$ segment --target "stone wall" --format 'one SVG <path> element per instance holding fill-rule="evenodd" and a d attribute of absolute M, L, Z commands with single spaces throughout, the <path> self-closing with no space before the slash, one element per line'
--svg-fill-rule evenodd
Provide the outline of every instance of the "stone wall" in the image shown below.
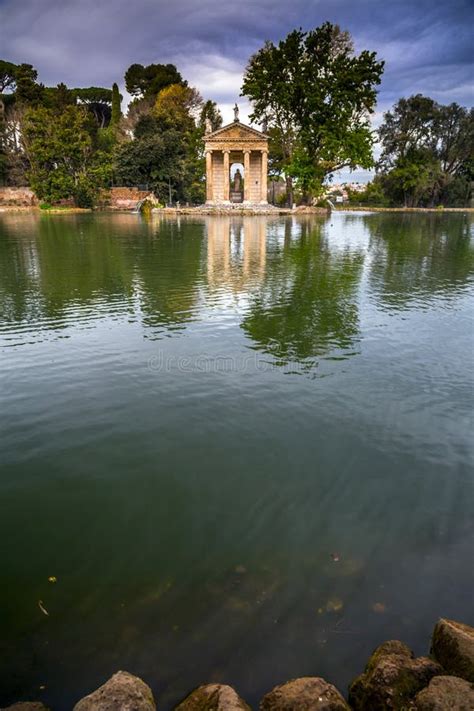
<path fill-rule="evenodd" d="M 134 187 L 114 187 L 110 189 L 101 191 L 99 202 L 99 207 L 105 207 L 116 210 L 130 210 L 134 209 L 139 201 L 153 194 L 149 191 L 144 191 Z M 5 186 L 0 188 L 0 206 L 29 207 L 37 206 L 39 202 L 33 191 L 28 187 L 11 187 Z M 73 206 L 73 199 L 60 201 L 60 205 Z"/>
<path fill-rule="evenodd" d="M 0 188 L 0 206 L 13 206 L 26 207 L 38 205 L 38 201 L 33 191 L 27 187 L 11 187 L 5 186 Z"/>
<path fill-rule="evenodd" d="M 150 191 L 139 190 L 138 188 L 132 187 L 114 187 L 107 190 L 101 191 L 100 201 L 100 206 L 115 210 L 131 210 L 135 208 L 140 200 L 152 195 Z"/>

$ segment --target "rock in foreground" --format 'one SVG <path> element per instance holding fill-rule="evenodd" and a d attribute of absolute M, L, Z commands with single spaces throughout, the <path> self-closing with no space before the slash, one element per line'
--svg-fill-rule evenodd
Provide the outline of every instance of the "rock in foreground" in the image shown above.
<path fill-rule="evenodd" d="M 458 677 L 450 676 L 436 676 L 430 682 L 429 686 L 418 693 L 412 706 L 410 711 L 474 711 L 474 684 L 466 681 Z"/>
<path fill-rule="evenodd" d="M 431 652 L 435 658 L 443 667 L 449 673 L 463 678 L 474 683 L 474 628 L 468 625 L 442 618 L 438 622 L 435 627 L 433 634 Z"/>
<path fill-rule="evenodd" d="M 355 679 L 352 683 L 349 690 L 349 702 L 355 711 L 401 711 L 407 708 L 415 695 L 425 687 L 435 675 L 443 674 L 443 671 L 439 664 L 426 657 L 415 658 L 410 649 L 400 641 L 388 641 L 379 646 L 372 655 L 366 667 L 365 672 Z"/>
<path fill-rule="evenodd" d="M 227 685 L 215 684 L 208 684 L 197 688 L 176 707 L 174 711 L 251 711 L 250 707 L 241 699 L 233 688 Z"/>
<path fill-rule="evenodd" d="M 275 688 L 264 696 L 260 704 L 260 711 L 350 711 L 350 707 L 336 688 L 320 677 L 303 677 L 288 682 Z"/>
<path fill-rule="evenodd" d="M 74 707 L 74 711 L 157 711 L 151 690 L 141 679 L 127 672 L 119 671 L 110 678 L 107 682 L 94 692 L 80 700 Z"/>

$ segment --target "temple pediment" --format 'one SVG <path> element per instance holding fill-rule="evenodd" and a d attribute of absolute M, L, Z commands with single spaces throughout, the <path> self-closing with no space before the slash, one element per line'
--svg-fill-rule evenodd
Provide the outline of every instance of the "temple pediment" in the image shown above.
<path fill-rule="evenodd" d="M 209 134 L 205 135 L 205 141 L 210 143 L 216 141 L 248 141 L 252 142 L 259 141 L 267 141 L 268 137 L 260 131 L 239 122 L 234 122 L 225 126 L 224 126 Z"/>

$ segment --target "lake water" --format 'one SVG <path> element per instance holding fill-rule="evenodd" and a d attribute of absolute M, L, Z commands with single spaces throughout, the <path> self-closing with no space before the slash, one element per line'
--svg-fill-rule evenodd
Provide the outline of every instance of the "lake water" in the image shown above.
<path fill-rule="evenodd" d="M 211 680 L 231 683 L 251 705 L 275 685 L 295 676 L 322 675 L 345 691 L 377 643 L 399 637 L 420 654 L 427 653 L 432 626 L 441 614 L 473 624 L 474 545 L 473 362 L 474 249 L 471 217 L 466 214 L 335 214 L 330 218 L 142 218 L 138 215 L 46 215 L 0 214 L 0 345 L 1 655 L 0 704 L 33 697 L 64 711 L 120 668 L 142 676 L 152 687 L 161 710 L 166 711 L 195 686 Z"/>

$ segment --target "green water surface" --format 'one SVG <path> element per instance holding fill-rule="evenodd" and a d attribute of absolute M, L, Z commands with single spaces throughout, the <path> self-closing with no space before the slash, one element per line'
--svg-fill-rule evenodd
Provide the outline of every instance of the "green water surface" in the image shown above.
<path fill-rule="evenodd" d="M 222 217 L 144 220 L 138 215 L 46 215 L 0 214 L 0 616 L 0 705 L 23 699 L 41 699 L 58 711 L 65 711 L 119 668 L 142 676 L 152 687 L 160 709 L 166 711 L 196 685 L 212 680 L 232 684 L 251 705 L 276 684 L 297 676 L 322 675 L 345 691 L 377 643 L 401 637 L 418 654 L 427 653 L 432 626 L 441 614 L 474 624 L 473 328 L 474 254 L 471 218 L 466 214 L 335 214 L 330 218 Z"/>

